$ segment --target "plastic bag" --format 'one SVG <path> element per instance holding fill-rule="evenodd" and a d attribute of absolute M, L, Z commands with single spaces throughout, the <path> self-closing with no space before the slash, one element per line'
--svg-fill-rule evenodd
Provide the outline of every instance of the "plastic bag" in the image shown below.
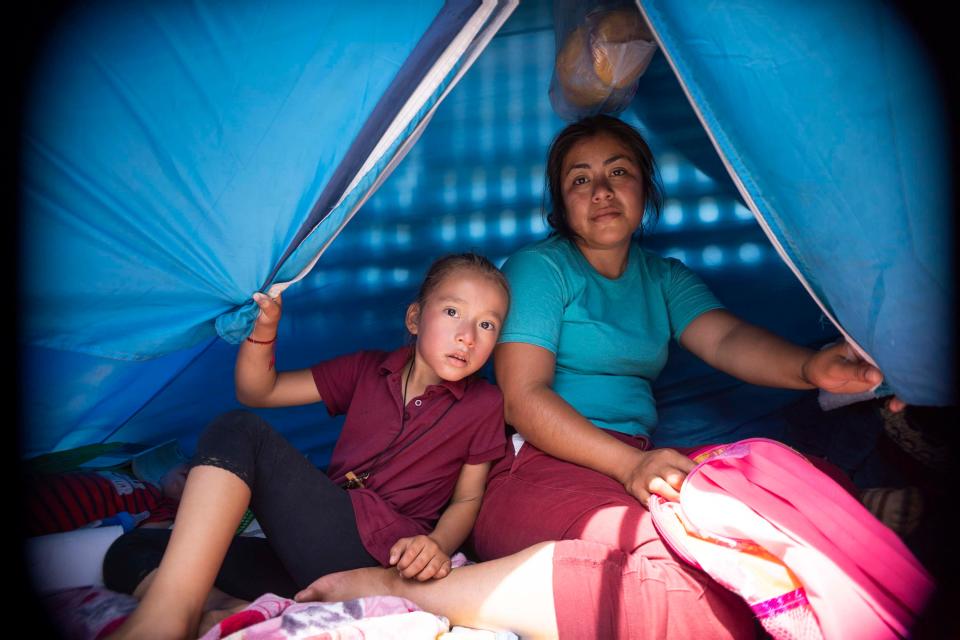
<path fill-rule="evenodd" d="M 635 4 L 621 0 L 609 0 L 594 2 L 581 2 L 558 0 L 554 4 L 554 19 L 557 53 L 549 94 L 554 111 L 562 118 L 569 121 L 600 113 L 616 114 L 624 110 L 632 100 L 637 88 L 637 81 L 649 64 L 656 50 L 652 35 Z"/>

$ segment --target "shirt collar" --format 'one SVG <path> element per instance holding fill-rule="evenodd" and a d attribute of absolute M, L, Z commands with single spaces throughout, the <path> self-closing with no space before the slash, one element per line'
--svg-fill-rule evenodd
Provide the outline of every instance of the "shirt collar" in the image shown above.
<path fill-rule="evenodd" d="M 380 365 L 380 373 L 383 375 L 395 374 L 400 372 L 413 353 L 414 345 L 406 345 L 388 354 Z M 475 374 L 463 379 L 456 381 L 449 381 L 443 380 L 437 385 L 447 389 L 457 400 L 461 399 Z"/>

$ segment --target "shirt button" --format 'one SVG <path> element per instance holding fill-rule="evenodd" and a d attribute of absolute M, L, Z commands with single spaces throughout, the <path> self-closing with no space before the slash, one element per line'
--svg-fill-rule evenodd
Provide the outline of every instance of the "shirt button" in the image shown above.
<path fill-rule="evenodd" d="M 403 416 L 405 420 L 410 418 L 410 416 L 409 412 L 404 412 Z"/>
<path fill-rule="evenodd" d="M 416 401 L 415 399 L 414 405 L 418 407 L 422 406 L 422 400 L 418 399 Z"/>

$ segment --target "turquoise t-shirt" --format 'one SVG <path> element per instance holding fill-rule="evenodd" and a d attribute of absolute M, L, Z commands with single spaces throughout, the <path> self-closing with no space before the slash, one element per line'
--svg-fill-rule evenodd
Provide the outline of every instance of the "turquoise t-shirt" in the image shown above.
<path fill-rule="evenodd" d="M 572 242 L 556 235 L 519 250 L 502 266 L 511 287 L 511 305 L 499 342 L 523 342 L 547 349 L 557 356 L 553 390 L 597 426 L 633 435 L 651 435 L 658 420 L 651 385 L 666 364 L 669 338 L 677 339 L 692 320 L 706 311 L 723 307 L 699 277 L 677 260 L 658 256 L 632 243 L 625 272 L 615 280 L 598 274 Z"/>

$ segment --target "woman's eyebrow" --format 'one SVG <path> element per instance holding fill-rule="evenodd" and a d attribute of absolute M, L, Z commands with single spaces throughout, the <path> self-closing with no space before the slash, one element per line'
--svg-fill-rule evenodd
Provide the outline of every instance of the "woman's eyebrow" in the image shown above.
<path fill-rule="evenodd" d="M 571 166 L 566 173 L 567 174 L 568 174 L 575 169 L 589 169 L 590 165 L 587 163 L 578 163 Z"/>
<path fill-rule="evenodd" d="M 618 161 L 625 160 L 631 160 L 628 156 L 624 154 L 619 154 L 612 156 L 603 162 L 604 166 L 611 164 Z"/>
<path fill-rule="evenodd" d="M 603 161 L 603 167 L 618 161 L 625 160 L 630 161 L 629 156 L 622 154 L 617 154 Z M 575 169 L 581 168 L 582 169 L 589 169 L 590 165 L 587 163 L 578 163 L 571 166 L 566 173 L 568 174 Z"/>

